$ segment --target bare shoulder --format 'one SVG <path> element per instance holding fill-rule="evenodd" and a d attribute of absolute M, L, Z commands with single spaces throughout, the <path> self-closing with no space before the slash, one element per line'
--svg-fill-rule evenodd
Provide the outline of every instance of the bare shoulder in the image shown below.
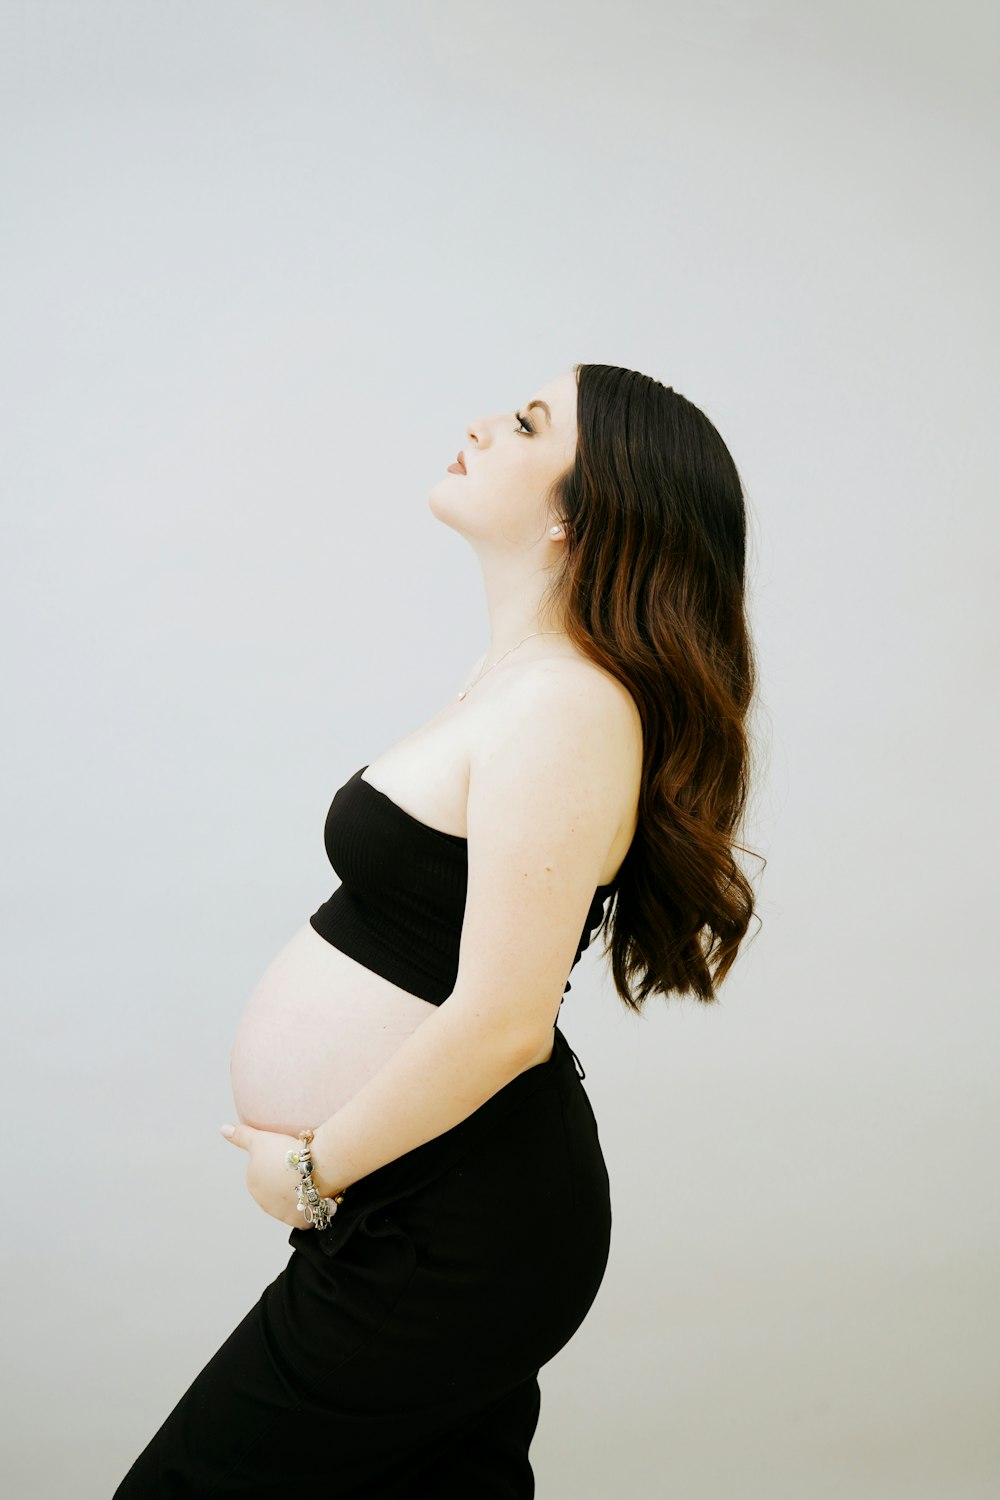
<path fill-rule="evenodd" d="M 483 728 L 470 755 L 470 772 L 484 755 L 498 753 L 502 744 L 506 757 L 516 755 L 551 772 L 554 760 L 582 787 L 589 784 L 609 815 L 613 809 L 612 831 L 633 827 L 642 772 L 643 742 L 641 718 L 633 696 L 615 676 L 582 656 L 557 656 L 530 662 L 497 684 Z"/>
<path fill-rule="evenodd" d="M 578 656 L 543 659 L 528 665 L 518 677 L 512 677 L 509 686 L 513 707 L 520 701 L 526 713 L 541 698 L 550 695 L 561 711 L 583 726 L 599 727 L 608 754 L 618 751 L 623 758 L 621 770 L 630 767 L 637 752 L 641 762 L 642 734 L 641 719 L 634 698 L 622 682 L 595 662 Z"/>
<path fill-rule="evenodd" d="M 566 676 L 567 692 L 574 691 L 603 705 L 604 710 L 622 731 L 635 730 L 641 733 L 641 721 L 636 703 L 628 689 L 617 677 L 591 660 L 580 656 L 573 658 L 557 658 L 536 664 L 540 671 L 549 670 L 554 675 Z"/>

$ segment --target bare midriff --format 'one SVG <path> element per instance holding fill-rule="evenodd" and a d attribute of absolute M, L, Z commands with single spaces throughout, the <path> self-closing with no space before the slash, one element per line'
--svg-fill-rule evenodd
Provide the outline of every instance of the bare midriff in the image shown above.
<path fill-rule="evenodd" d="M 363 966 L 321 937 L 307 921 L 296 931 L 268 966 L 250 997 L 237 1028 L 230 1061 L 233 1096 L 240 1120 L 256 1127 L 293 1134 L 324 1121 L 356 1093 L 381 1068 L 399 1046 L 436 1009 L 435 1005 L 402 989 Z"/>
<path fill-rule="evenodd" d="M 230 1062 L 232 1091 L 239 1120 L 256 1127 L 291 1134 L 325 1121 L 355 1095 L 436 1008 L 435 1004 L 405 990 L 367 968 L 325 940 L 306 920 L 274 957 L 251 993 L 235 1033 Z M 498 682 L 481 699 L 450 703 L 437 716 L 370 764 L 365 777 L 424 823 L 464 837 L 470 754 L 476 732 L 488 733 L 493 701 L 499 703 L 503 686 Z M 555 1040 L 551 1032 L 524 1066 L 534 1066 L 548 1060 Z M 611 881 L 632 837 L 629 829 L 623 835 L 604 880 Z M 336 884 L 336 878 L 317 895 L 317 906 Z"/>

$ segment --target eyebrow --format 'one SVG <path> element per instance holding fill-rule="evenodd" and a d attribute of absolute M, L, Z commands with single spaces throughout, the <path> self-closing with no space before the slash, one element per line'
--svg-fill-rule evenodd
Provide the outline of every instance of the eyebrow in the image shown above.
<path fill-rule="evenodd" d="M 545 401 L 537 399 L 528 403 L 526 410 L 529 411 L 535 407 L 540 407 L 544 410 L 550 426 L 552 425 L 552 418 L 550 409 Z"/>

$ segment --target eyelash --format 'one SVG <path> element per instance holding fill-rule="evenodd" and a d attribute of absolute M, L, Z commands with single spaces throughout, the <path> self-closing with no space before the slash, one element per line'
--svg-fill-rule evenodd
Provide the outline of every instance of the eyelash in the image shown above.
<path fill-rule="evenodd" d="M 522 424 L 521 431 L 525 426 L 528 432 L 533 434 L 535 430 L 528 419 L 526 417 L 522 417 L 519 412 L 515 412 L 515 415 L 519 424 Z"/>

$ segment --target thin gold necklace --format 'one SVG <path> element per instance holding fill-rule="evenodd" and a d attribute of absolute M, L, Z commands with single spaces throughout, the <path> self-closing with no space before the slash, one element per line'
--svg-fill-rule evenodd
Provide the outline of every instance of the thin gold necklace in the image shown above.
<path fill-rule="evenodd" d="M 462 689 L 456 696 L 461 701 L 475 685 L 496 666 L 509 654 L 521 644 L 536 635 L 549 634 L 568 634 L 564 631 L 557 630 L 555 631 L 545 631 L 533 632 L 511 647 L 493 665 L 484 671 L 467 687 Z"/>

